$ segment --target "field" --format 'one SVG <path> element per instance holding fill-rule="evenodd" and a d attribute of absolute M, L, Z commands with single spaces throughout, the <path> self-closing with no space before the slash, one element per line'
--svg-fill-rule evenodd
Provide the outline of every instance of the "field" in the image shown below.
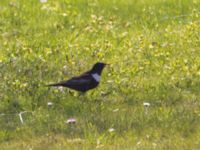
<path fill-rule="evenodd" d="M 78 150 L 82 149 L 87 150 L 99 149 L 104 150 L 154 150 L 198 150 L 200 146 L 200 0 L 194 0 L 72 0 L 49 0 L 45 3 L 35 0 L 0 0 L 0 7 L 0 126 L 0 150 Z M 99 87 L 83 95 L 69 89 L 55 88 L 48 88 L 47 84 L 56 82 L 70 78 L 87 70 L 99 60 L 110 64 L 103 72 Z M 70 118 L 77 119 L 75 124 L 65 123 Z M 20 121 L 20 112 L 22 116 Z"/>

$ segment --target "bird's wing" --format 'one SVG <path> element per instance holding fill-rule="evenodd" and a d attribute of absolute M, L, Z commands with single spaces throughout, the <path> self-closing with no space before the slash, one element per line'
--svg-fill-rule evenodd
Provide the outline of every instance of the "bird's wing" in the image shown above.
<path fill-rule="evenodd" d="M 67 81 L 70 85 L 70 83 L 73 84 L 86 84 L 91 82 L 91 75 L 90 74 L 86 72 L 86 73 L 83 74 L 79 76 L 75 77 L 72 78 Z"/>
<path fill-rule="evenodd" d="M 62 81 L 58 83 L 48 85 L 51 86 L 73 86 L 77 85 L 77 86 L 79 85 L 88 84 L 92 81 L 91 74 L 90 76 L 89 72 L 85 72 L 87 73 L 83 73 L 82 75 L 76 77 L 72 77 L 72 78 L 66 81 Z"/>
<path fill-rule="evenodd" d="M 79 85 L 86 84 L 92 81 L 89 79 L 76 79 L 75 77 L 73 78 L 72 78 L 69 80 L 63 82 L 63 83 L 71 85 L 73 84 L 76 85 L 74 84 Z"/>
<path fill-rule="evenodd" d="M 90 78 L 91 76 L 90 71 L 86 71 L 88 72 L 85 72 L 78 76 L 74 77 L 75 78 Z"/>

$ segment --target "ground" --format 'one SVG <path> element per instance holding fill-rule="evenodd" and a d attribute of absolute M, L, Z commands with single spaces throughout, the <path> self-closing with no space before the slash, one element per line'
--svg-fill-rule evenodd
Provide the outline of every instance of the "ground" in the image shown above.
<path fill-rule="evenodd" d="M 142 149 L 198 150 L 200 146 L 200 44 L 200 1 L 196 0 L 94 0 L 49 0 L 45 2 L 38 0 L 1 0 L 0 9 L 0 77 L 1 81 L 0 88 L 0 146 L 2 150 L 41 150 L 46 149 L 50 150 L 77 149 L 113 149 L 117 150 Z M 110 64 L 103 72 L 99 87 L 83 95 L 68 89 L 48 88 L 47 84 L 67 79 L 86 71 L 98 60 Z M 70 118 L 75 118 L 76 124 L 70 124 L 66 122 Z M 22 116 L 20 121 L 19 113 L 25 111 Z"/>

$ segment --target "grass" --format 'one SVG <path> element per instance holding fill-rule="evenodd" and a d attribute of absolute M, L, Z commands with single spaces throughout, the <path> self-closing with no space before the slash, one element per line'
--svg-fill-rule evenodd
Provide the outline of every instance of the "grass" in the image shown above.
<path fill-rule="evenodd" d="M 107 0 L 96 1 L 86 0 L 50 0 L 46 3 L 42 3 L 38 0 L 1 0 L 0 11 L 0 77 L 1 81 L 0 88 L 0 143 L 1 149 L 31 149 L 35 150 L 50 149 L 146 149 L 188 149 L 197 150 L 200 146 L 200 85 L 200 21 L 200 2 L 196 0 L 144 0 L 140 1 L 132 0 L 121 1 Z M 87 70 L 97 61 L 101 61 L 112 64 L 104 70 L 100 87 L 80 97 L 76 92 L 46 87 L 46 84 L 70 78 Z M 65 124 L 66 120 L 72 117 L 76 118 L 78 122 L 74 125 Z M 31 112 L 23 115 L 24 124 L 20 122 L 18 114 L 23 111 Z M 150 105 L 147 109 L 143 105 L 147 101 Z M 52 107 L 47 106 L 47 102 L 54 102 Z M 110 128 L 115 130 L 109 133 Z"/>

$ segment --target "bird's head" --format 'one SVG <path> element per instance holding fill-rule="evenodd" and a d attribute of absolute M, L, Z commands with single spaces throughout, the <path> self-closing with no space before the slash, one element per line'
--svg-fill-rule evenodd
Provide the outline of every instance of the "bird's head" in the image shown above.
<path fill-rule="evenodd" d="M 101 62 L 96 62 L 98 63 L 94 64 L 93 68 L 91 69 L 91 73 L 96 73 L 100 75 L 101 75 L 102 71 L 107 64 L 108 66 L 108 64 Z"/>

